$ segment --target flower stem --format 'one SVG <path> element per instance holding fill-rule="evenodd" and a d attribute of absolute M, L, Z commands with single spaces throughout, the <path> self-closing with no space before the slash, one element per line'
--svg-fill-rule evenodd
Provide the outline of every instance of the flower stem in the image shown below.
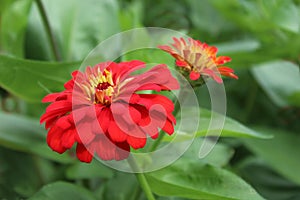
<path fill-rule="evenodd" d="M 49 19 L 48 21 L 47 15 L 45 9 L 41 0 L 36 0 L 37 5 L 44 25 L 45 27 L 49 42 L 56 61 L 61 61 L 61 55 L 59 53 L 58 46 L 55 40 L 55 38 L 50 26 Z"/>
<path fill-rule="evenodd" d="M 139 168 L 133 156 L 131 155 L 130 155 L 127 160 L 133 171 L 137 171 L 137 173 L 135 173 L 135 175 L 140 184 L 140 186 L 143 190 L 148 200 L 155 200 L 155 198 L 148 183 L 146 178 L 144 174 L 142 173 L 138 173 L 139 169 Z"/>
<path fill-rule="evenodd" d="M 148 199 L 149 200 L 150 200 L 154 199 L 153 195 L 149 186 L 143 173 L 136 173 L 136 176 L 141 185 L 141 186 L 145 193 Z M 180 109 L 180 102 L 182 102 L 185 95 L 185 90 L 183 89 L 182 88 L 179 92 L 179 94 L 175 102 L 173 114 L 176 117 L 177 114 Z M 162 141 L 165 135 L 162 130 L 161 130 L 159 134 L 159 137 L 154 141 L 152 145 L 149 149 L 149 152 L 155 151 Z M 138 167 L 133 157 L 131 156 L 129 156 L 128 161 L 130 165 L 133 170 L 138 171 Z M 140 190 L 140 186 L 136 192 L 137 193 L 136 197 L 139 198 Z"/>

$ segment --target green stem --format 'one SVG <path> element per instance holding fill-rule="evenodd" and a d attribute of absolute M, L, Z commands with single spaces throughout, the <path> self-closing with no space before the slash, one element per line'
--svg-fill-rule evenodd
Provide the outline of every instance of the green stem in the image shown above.
<path fill-rule="evenodd" d="M 133 200 L 137 200 L 140 199 L 140 196 L 142 192 L 141 187 L 136 187 L 134 191 L 131 199 Z"/>
<path fill-rule="evenodd" d="M 38 8 L 39 11 L 42 18 L 43 23 L 45 27 L 49 42 L 56 61 L 61 61 L 61 57 L 59 53 L 58 46 L 55 40 L 55 38 L 50 26 L 49 19 L 48 21 L 47 15 L 45 9 L 41 0 L 36 0 L 36 1 Z"/>
<path fill-rule="evenodd" d="M 185 97 L 185 93 L 184 89 L 181 89 L 179 92 L 178 98 L 176 99 L 174 107 L 173 115 L 176 117 L 177 114 L 180 109 L 180 102 L 181 102 L 185 99 L 180 99 Z M 161 130 L 159 134 L 159 137 L 154 141 L 152 145 L 149 149 L 149 152 L 155 151 L 160 144 L 162 142 L 165 135 L 162 130 Z M 149 186 L 147 183 L 145 176 L 142 174 L 136 174 L 137 178 L 141 184 L 142 188 L 144 191 L 146 193 L 146 191 L 150 191 L 151 195 L 152 194 Z M 133 158 L 130 156 L 128 160 L 128 161 L 130 165 L 133 169 L 138 169 L 135 167 L 138 167 L 135 162 Z M 135 199 L 138 199 L 140 195 L 139 196 L 141 188 L 139 187 L 136 192 Z M 146 183 L 144 187 L 143 187 L 141 182 L 145 182 Z M 149 198 L 146 194 L 147 197 Z"/>
<path fill-rule="evenodd" d="M 144 174 L 142 173 L 135 173 L 135 175 L 140 184 L 140 185 L 144 192 L 148 200 L 155 200 L 155 198 L 148 183 L 146 178 Z M 139 171 L 139 168 L 133 156 L 130 155 L 127 160 L 133 171 Z M 139 196 L 138 194 L 137 196 Z"/>

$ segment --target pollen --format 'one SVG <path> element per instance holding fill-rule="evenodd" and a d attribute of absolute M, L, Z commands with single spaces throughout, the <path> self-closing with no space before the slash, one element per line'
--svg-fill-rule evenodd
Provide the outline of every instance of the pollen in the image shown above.
<path fill-rule="evenodd" d="M 107 105 L 111 104 L 112 97 L 114 93 L 114 87 L 115 85 L 113 81 L 112 74 L 111 72 L 105 69 L 104 72 L 99 75 L 99 78 L 98 83 L 95 89 L 95 98 L 94 103 L 97 104 L 102 104 Z"/>

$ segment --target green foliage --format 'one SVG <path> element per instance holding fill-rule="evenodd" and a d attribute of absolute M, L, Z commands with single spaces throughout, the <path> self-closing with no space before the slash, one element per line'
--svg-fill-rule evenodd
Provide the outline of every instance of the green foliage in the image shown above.
<path fill-rule="evenodd" d="M 167 196 L 176 196 L 194 199 L 239 199 L 263 199 L 245 182 L 235 175 L 225 170 L 205 164 L 201 164 L 195 161 L 183 162 L 178 161 L 170 166 L 158 171 L 147 174 L 150 185 L 154 192 L 160 195 Z M 232 188 L 229 190 L 226 188 Z"/>
<path fill-rule="evenodd" d="M 41 199 L 50 200 L 63 199 L 61 198 L 78 200 L 84 199 L 89 200 L 96 200 L 92 193 L 82 187 L 76 186 L 73 184 L 68 183 L 64 182 L 54 182 L 56 183 L 52 183 L 45 186 L 39 191 L 30 198 L 28 199 L 33 200 L 37 200 Z"/>
<path fill-rule="evenodd" d="M 134 28 L 152 26 L 172 29 L 218 47 L 218 55 L 230 56 L 233 61 L 225 65 L 234 69 L 240 80 L 224 80 L 227 98 L 227 116 L 222 116 L 209 110 L 211 102 L 207 88 L 196 89 L 196 95 L 201 105 L 200 116 L 194 117 L 195 107 L 185 111 L 190 115 L 182 119 L 178 114 L 175 135 L 163 137 L 164 144 L 194 139 L 193 143 L 177 162 L 160 170 L 145 174 L 151 190 L 158 200 L 210 199 L 223 199 L 252 200 L 259 199 L 288 200 L 300 198 L 299 153 L 300 135 L 300 75 L 299 71 L 300 57 L 300 0 L 183 0 L 177 1 L 153 0 L 85 0 L 42 0 L 60 60 L 55 59 L 46 28 L 36 1 L 30 0 L 0 0 L 0 176 L 0 199 L 76 199 L 85 199 L 146 200 L 145 195 L 141 193 L 140 186 L 133 174 L 120 172 L 109 168 L 95 160 L 89 165 L 75 160 L 74 149 L 60 155 L 50 149 L 46 142 L 47 131 L 39 124 L 39 118 L 46 106 L 41 103 L 41 99 L 48 93 L 62 91 L 64 83 L 71 78 L 71 72 L 79 68 L 82 61 L 94 47 L 114 34 Z M 174 69 L 174 59 L 166 53 L 154 48 L 140 49 L 127 53 L 118 59 L 122 61 L 136 59 L 149 63 L 164 63 Z M 134 35 L 122 45 L 135 48 L 142 41 L 148 45 L 168 43 L 170 38 L 150 38 L 150 34 L 145 30 Z M 204 141 L 212 145 L 220 132 L 221 137 L 209 154 L 203 158 L 199 158 L 199 151 Z M 224 117 L 224 127 L 210 127 L 212 115 L 219 120 Z M 196 131 L 192 129 L 199 122 Z M 168 96 L 173 96 L 168 92 L 164 92 Z M 102 59 L 97 57 L 96 62 Z"/>
<path fill-rule="evenodd" d="M 257 155 L 262 158 L 278 173 L 282 175 L 288 179 L 300 185 L 300 173 L 295 173 L 298 169 L 300 165 L 300 159 L 295 159 L 297 156 L 297 152 L 299 152 L 299 145 L 300 139 L 298 135 L 284 131 L 262 128 L 258 130 L 274 134 L 274 138 L 269 141 L 270 142 L 265 142 L 261 140 L 244 140 L 244 142 L 248 148 L 252 151 Z"/>
<path fill-rule="evenodd" d="M 120 31 L 120 27 L 118 19 L 118 3 L 114 0 L 101 0 L 103 1 L 91 0 L 84 1 L 78 0 L 66 0 L 64 1 L 56 0 L 50 1 L 43 1 L 46 12 L 49 17 L 49 22 L 52 28 L 59 48 L 59 52 L 63 61 L 75 61 L 84 59 L 91 50 L 102 41 L 108 37 Z M 31 11 L 29 18 L 28 31 L 27 35 L 26 48 L 31 50 L 27 52 L 27 57 L 38 59 L 53 59 L 49 43 L 38 11 L 36 6 L 34 6 Z"/>
<path fill-rule="evenodd" d="M 23 57 L 24 53 L 24 33 L 25 33 L 28 21 L 28 15 L 32 4 L 32 0 L 19 0 L 15 1 L 11 0 L 4 0 L 0 2 L 1 11 L 0 9 L 0 49 L 3 53 L 8 54 L 14 55 L 19 57 Z"/>
<path fill-rule="evenodd" d="M 275 61 L 267 63 L 263 63 L 258 66 L 252 67 L 252 72 L 256 79 L 266 92 L 272 100 L 275 103 L 279 106 L 285 106 L 290 105 L 290 102 L 295 102 L 297 105 L 297 100 L 293 100 L 293 98 L 297 98 L 297 92 L 300 93 L 300 73 L 299 69 L 297 65 L 293 63 L 285 61 Z"/>
<path fill-rule="evenodd" d="M 63 85 L 67 80 L 71 79 L 71 72 L 79 68 L 79 63 L 55 63 L 26 60 L 9 57 L 0 54 L 0 68 L 1 72 L 0 77 L 0 86 L 8 91 L 13 94 L 21 98 L 31 102 L 40 102 L 43 96 L 49 93 L 61 91 L 63 89 Z"/>
<path fill-rule="evenodd" d="M 46 132 L 41 126 L 37 120 L 30 119 L 26 117 L 12 114 L 8 114 L 0 113 L 0 122 L 1 120 L 0 129 L 0 145 L 11 149 L 29 153 L 32 153 L 43 157 L 49 159 L 59 162 L 66 163 L 72 162 L 71 158 L 65 154 L 66 155 L 59 156 L 55 153 L 50 150 L 45 141 Z"/>
<path fill-rule="evenodd" d="M 165 137 L 164 140 L 167 141 L 172 141 L 175 137 L 175 141 L 181 141 L 193 139 L 195 137 L 211 136 L 232 137 L 245 137 L 256 138 L 267 139 L 273 136 L 269 134 L 263 134 L 257 131 L 255 131 L 228 117 L 226 117 L 220 114 L 201 108 L 200 113 L 199 119 L 195 118 L 195 110 L 191 109 L 188 112 L 189 116 L 182 118 L 178 115 L 178 120 L 177 122 L 180 127 L 181 124 L 182 128 L 178 131 L 174 133 L 177 133 L 169 137 Z M 221 123 L 224 120 L 223 126 L 214 127 L 210 127 L 212 120 L 215 120 Z M 194 129 L 196 123 L 200 123 L 199 124 L 198 128 L 195 133 L 192 131 L 196 131 Z"/>
<path fill-rule="evenodd" d="M 102 178 L 112 178 L 113 176 L 113 172 L 107 167 L 103 165 L 96 161 L 93 162 L 89 164 L 85 163 L 77 163 L 69 167 L 66 171 L 66 177 L 70 179 L 83 179 Z"/>

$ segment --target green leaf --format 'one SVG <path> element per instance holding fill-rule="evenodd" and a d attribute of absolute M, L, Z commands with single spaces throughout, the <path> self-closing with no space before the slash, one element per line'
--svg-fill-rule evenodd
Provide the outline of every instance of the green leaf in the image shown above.
<path fill-rule="evenodd" d="M 93 162 L 91 163 L 85 163 L 79 162 L 69 167 L 66 171 L 66 177 L 70 179 L 82 179 L 101 178 L 112 178 L 113 176 L 113 171 L 109 168 L 99 162 L 100 161 L 93 160 Z"/>
<path fill-rule="evenodd" d="M 80 63 L 54 63 L 35 61 L 14 58 L 0 55 L 0 87 L 2 87 L 11 93 L 25 100 L 33 102 L 41 102 L 41 99 L 48 93 L 53 92 L 57 92 L 63 89 L 63 85 L 67 80 L 71 79 L 71 72 L 74 70 L 79 68 Z"/>
<path fill-rule="evenodd" d="M 264 90 L 274 103 L 281 107 L 289 105 L 289 97 L 294 93 L 300 91 L 300 77 L 299 66 L 293 63 L 286 61 L 274 61 L 265 63 L 255 66 L 252 70 L 253 75 Z"/>
<path fill-rule="evenodd" d="M 52 29 L 56 40 L 60 48 L 59 50 L 64 61 L 83 60 L 92 49 L 96 47 L 99 43 L 112 35 L 117 33 L 120 31 L 120 27 L 118 19 L 118 4 L 116 0 L 104 0 L 100 1 L 96 0 L 87 0 L 83 1 L 79 0 L 56 0 L 46 1 L 44 0 L 43 3 Z M 45 59 L 50 59 L 51 57 L 49 42 L 46 36 L 45 30 L 41 21 L 41 18 L 36 6 L 34 6 L 31 12 L 28 30 L 27 46 L 28 52 L 30 58 Z"/>
<path fill-rule="evenodd" d="M 189 14 L 190 18 L 190 19 L 195 27 L 211 34 L 214 35 L 220 34 L 220 32 L 223 32 L 234 29 L 232 25 L 229 21 L 224 19 L 216 9 L 212 6 L 210 1 L 206 0 L 199 1 L 197 0 L 188 0 L 187 2 L 190 10 Z M 214 24 L 214 26 L 211 25 Z"/>
<path fill-rule="evenodd" d="M 42 127 L 37 120 L 32 120 L 25 117 L 19 116 L 17 115 L 0 113 L 0 122 L 1 120 L 0 129 L 0 145 L 11 149 L 35 154 L 45 158 L 64 163 L 69 163 L 73 161 L 67 154 L 60 155 L 54 152 L 47 146 L 46 141 L 46 131 Z"/>
<path fill-rule="evenodd" d="M 136 177 L 132 174 L 125 173 L 121 172 L 118 172 L 114 178 L 108 180 L 105 184 L 105 190 L 103 194 L 103 198 L 104 200 L 108 199 L 115 200 L 123 200 L 132 199 L 134 195 L 135 196 L 137 191 L 137 187 L 139 187 Z"/>
<path fill-rule="evenodd" d="M 219 54 L 223 54 L 235 52 L 235 53 L 240 52 L 247 52 L 245 53 L 253 52 L 258 49 L 259 49 L 261 45 L 259 41 L 254 39 L 244 39 L 246 40 L 242 40 L 236 41 L 228 42 L 217 44 L 214 46 L 218 47 L 218 52 Z"/>
<path fill-rule="evenodd" d="M 191 117 L 186 117 L 183 119 L 177 116 L 177 124 L 175 128 L 175 133 L 170 137 L 164 137 L 164 141 L 172 141 L 176 135 L 176 141 L 182 141 L 191 139 L 194 137 L 212 136 L 216 136 L 225 137 L 241 137 L 254 138 L 267 139 L 273 137 L 270 135 L 262 134 L 249 128 L 234 120 L 228 117 L 225 117 L 224 126 L 221 126 L 222 124 L 223 115 L 214 112 L 214 118 L 215 122 L 221 123 L 219 127 L 210 127 L 212 112 L 206 109 L 200 108 L 200 118 L 195 120 L 195 114 L 192 114 L 196 111 L 192 109 L 184 112 L 189 112 Z M 200 122 L 196 133 L 192 132 L 197 122 Z M 180 131 L 176 131 L 176 130 L 181 124 Z"/>
<path fill-rule="evenodd" d="M 285 179 L 269 167 L 265 162 L 260 159 L 251 157 L 242 162 L 238 168 L 239 172 L 242 176 L 248 182 L 256 188 L 259 193 L 267 199 L 277 200 L 290 199 L 299 199 L 300 195 L 300 186 L 293 183 Z"/>
<path fill-rule="evenodd" d="M 90 192 L 84 188 L 70 183 L 60 181 L 58 182 L 52 183 L 45 186 L 43 188 L 30 198 L 27 200 L 42 200 L 40 199 L 47 200 L 70 199 L 75 200 L 96 200 L 96 199 L 91 192 Z"/>
<path fill-rule="evenodd" d="M 264 159 L 273 169 L 283 176 L 296 183 L 300 185 L 300 174 L 295 172 L 299 171 L 300 161 L 298 153 L 300 151 L 300 139 L 299 135 L 285 131 L 277 130 L 266 128 L 257 128 L 257 130 L 274 135 L 274 138 L 270 140 L 257 140 L 253 139 L 243 140 L 244 144 L 252 151 L 260 157 Z"/>
<path fill-rule="evenodd" d="M 282 28 L 295 33 L 299 33 L 300 29 L 300 14 L 298 10 L 296 5 L 290 0 L 283 0 L 277 1 L 277 5 L 271 6 L 270 7 L 270 2 L 265 0 L 267 6 L 266 6 L 272 13 L 272 19 L 275 23 L 277 25 Z"/>
<path fill-rule="evenodd" d="M 4 190 L 0 191 L 0 197 L 10 199 L 19 199 L 22 197 L 28 197 L 35 193 L 36 190 L 41 186 L 42 182 L 42 176 L 38 173 L 40 169 L 36 166 L 35 159 L 30 155 L 23 153 L 19 152 L 15 152 L 1 147 L 0 150 L 0 160 L 1 164 L 0 173 L 1 178 L 0 181 L 0 187 Z M 20 198 L 8 198 L 14 195 Z"/>
<path fill-rule="evenodd" d="M 249 31 L 253 31 L 259 33 L 259 34 L 264 33 L 263 31 L 283 29 L 296 33 L 300 32 L 299 31 L 299 13 L 296 6 L 292 0 L 281 0 L 271 1 L 267 0 L 253 1 L 240 1 L 230 0 L 226 1 L 226 5 L 222 2 L 217 0 L 213 0 L 212 4 L 220 10 L 226 17 L 231 19 L 232 22 L 234 22 L 241 27 Z M 234 8 L 237 12 L 231 12 Z"/>
<path fill-rule="evenodd" d="M 294 93 L 288 97 L 289 104 L 294 105 L 300 107 L 300 91 L 298 92 L 296 92 Z"/>
<path fill-rule="evenodd" d="M 0 3 L 0 7 L 4 7 L 3 8 L 0 13 L 1 14 L 0 19 L 1 19 L 0 28 L 0 48 L 3 52 L 20 57 L 23 57 L 24 51 L 24 38 L 27 25 L 29 12 L 32 4 L 32 0 L 18 0 L 14 1 L 8 0 L 2 0 Z"/>
<path fill-rule="evenodd" d="M 126 8 L 121 9 L 119 13 L 119 18 L 120 24 L 122 31 L 131 30 L 129 29 L 135 28 L 142 27 L 143 8 L 143 2 L 139 1 L 133 1 L 128 3 L 126 7 Z"/>
<path fill-rule="evenodd" d="M 250 200 L 263 199 L 255 190 L 240 178 L 234 174 L 226 170 L 197 162 L 193 161 L 188 162 L 185 160 L 181 161 L 179 160 L 170 166 L 155 172 L 147 173 L 146 176 L 152 190 L 157 194 L 163 196 L 173 196 L 184 197 L 194 199 L 219 199 L 230 200 L 234 199 L 245 200 L 252 199 Z"/>
<path fill-rule="evenodd" d="M 196 138 L 186 152 L 182 155 L 180 159 L 199 160 L 200 162 L 207 163 L 214 166 L 219 167 L 225 166 L 230 160 L 234 153 L 234 150 L 228 146 L 219 142 L 218 143 L 214 143 L 214 141 L 206 140 L 205 142 L 211 143 L 215 145 L 214 146 L 212 150 L 203 158 L 199 158 L 199 154 L 200 148 L 203 144 L 205 139 L 201 138 Z"/>

